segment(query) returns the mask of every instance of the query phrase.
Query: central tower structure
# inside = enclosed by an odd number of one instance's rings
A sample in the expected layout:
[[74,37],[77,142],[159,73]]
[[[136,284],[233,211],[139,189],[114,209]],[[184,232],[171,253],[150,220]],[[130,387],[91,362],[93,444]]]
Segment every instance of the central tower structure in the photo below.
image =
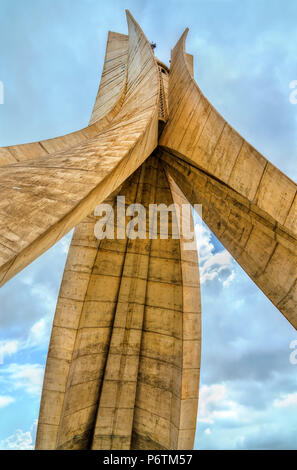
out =
[[297,322],[297,185],[276,168],[240,136],[217,112],[202,94],[193,78],[193,57],[185,52],[186,30],[172,52],[170,70],[155,58],[150,44],[131,15],[127,12],[129,36],[109,32],[102,78],[89,126],[71,134],[49,140],[0,149],[0,281],[4,283],[75,227],[58,299],[45,373],[36,444],[37,449],[192,449],[195,435],[200,364],[201,326],[200,288],[197,252],[185,250],[184,240],[173,237],[169,229],[169,239],[164,239],[161,227],[156,238],[119,238],[98,240],[93,233],[96,221],[94,210],[102,201],[115,205],[117,195],[125,196],[126,205],[140,203],[147,208],[149,204],[174,204],[177,209],[186,203],[203,205],[203,219],[218,238],[259,287],[296,328]]

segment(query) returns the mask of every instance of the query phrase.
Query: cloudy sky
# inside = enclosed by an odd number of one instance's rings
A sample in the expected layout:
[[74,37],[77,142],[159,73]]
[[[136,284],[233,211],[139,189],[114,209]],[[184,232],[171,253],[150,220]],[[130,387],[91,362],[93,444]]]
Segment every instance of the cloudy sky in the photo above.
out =
[[[297,78],[296,46],[297,42],[297,4],[295,0],[192,0],[126,0],[0,0],[0,79],[4,86],[4,103],[0,105],[0,146],[16,144],[62,135],[87,125],[96,94],[102,67],[108,30],[127,33],[124,8],[129,8],[149,38],[157,43],[156,55],[168,65],[171,49],[185,28],[190,27],[187,50],[195,56],[195,78],[205,94],[228,121],[249,141],[292,179],[297,180],[297,106],[290,102],[290,83]],[[297,333],[262,294],[205,226],[200,224],[197,228],[202,288],[203,320],[203,339],[199,410],[195,449],[297,449],[297,366],[290,363],[290,343],[297,338]],[[42,381],[51,325],[70,238],[70,234],[0,290],[0,334],[2,363],[0,367],[0,449],[31,449],[34,443]]]

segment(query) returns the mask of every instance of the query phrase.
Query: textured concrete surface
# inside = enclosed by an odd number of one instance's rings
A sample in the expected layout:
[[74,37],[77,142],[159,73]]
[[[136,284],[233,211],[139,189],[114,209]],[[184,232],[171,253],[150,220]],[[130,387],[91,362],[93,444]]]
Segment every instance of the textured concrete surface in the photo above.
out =
[[185,52],[186,30],[172,52],[170,71],[153,54],[151,47],[137,23],[128,12],[129,36],[109,32],[103,71],[89,126],[74,133],[48,140],[0,149],[0,279],[2,284],[51,246],[69,230],[76,226],[67,259],[55,315],[44,380],[36,444],[37,449],[192,449],[196,426],[201,344],[201,314],[199,272],[196,251],[185,251],[183,238],[153,239],[96,239],[94,208],[102,201],[115,205],[117,195],[126,195],[126,204],[141,203],[146,207],[151,203],[175,204],[179,207],[187,202],[202,204],[204,221],[259,287],[296,328],[297,322],[297,206],[296,185],[250,145],[222,118],[202,94],[193,78],[193,56]]
[[[183,239],[150,240],[147,232],[147,239],[97,240],[94,235],[95,217],[89,216],[75,231],[67,260],[56,312],[46,368],[37,439],[37,448],[84,449],[121,449],[138,448],[163,449],[192,448],[195,434],[200,360],[200,293],[196,251],[184,251]],[[130,178],[119,191],[126,197],[126,205],[139,202],[148,209],[148,204],[175,203],[180,206],[186,201],[172,180],[170,184],[158,157],[153,155]]]

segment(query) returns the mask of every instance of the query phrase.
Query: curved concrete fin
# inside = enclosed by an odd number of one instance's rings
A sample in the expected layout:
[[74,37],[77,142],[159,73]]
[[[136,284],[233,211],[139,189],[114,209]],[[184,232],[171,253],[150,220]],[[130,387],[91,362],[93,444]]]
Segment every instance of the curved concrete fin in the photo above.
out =
[[0,168],[0,196],[1,200],[0,209],[0,284],[5,282],[51,246],[89,214],[96,205],[107,198],[129,175],[133,173],[152,152],[157,144],[158,128],[159,74],[152,50],[142,31],[132,17],[128,14],[129,46],[126,92],[122,107],[111,123],[94,137],[89,138],[70,149]]
[[186,30],[172,52],[168,94],[169,118],[160,138],[160,144],[164,150],[164,159],[170,166],[178,183],[192,204],[203,203],[203,217],[211,229],[227,249],[268,297],[296,328],[297,325],[297,187],[295,183],[267,160],[232,128],[207,100],[192,77],[185,50],[185,41],[187,32]]
[[112,120],[119,110],[124,100],[127,82],[128,41],[128,37],[129,36],[113,32],[109,32],[108,35],[105,58],[100,84],[89,124],[90,125],[105,118],[107,122]]

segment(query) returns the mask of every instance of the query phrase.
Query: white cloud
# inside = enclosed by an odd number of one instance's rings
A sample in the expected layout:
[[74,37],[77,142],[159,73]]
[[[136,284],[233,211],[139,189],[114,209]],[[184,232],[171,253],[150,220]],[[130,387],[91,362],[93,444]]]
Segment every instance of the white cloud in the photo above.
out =
[[1,450],[34,450],[34,444],[36,429],[36,425],[37,421],[35,421],[31,427],[30,431],[22,431],[21,429],[17,429],[14,434],[10,435],[5,439],[0,442],[0,446]]
[[6,340],[0,341],[0,364],[5,364],[6,358],[12,356],[12,355],[24,350],[35,347],[42,347],[48,343],[50,333],[51,329],[51,321],[52,319],[47,316],[45,316],[33,324],[28,333],[27,338],[22,341],[16,339],[10,340]]
[[199,259],[200,263],[203,263],[211,257],[214,250],[214,246],[211,242],[211,233],[209,229],[203,224],[202,224],[200,219],[198,219],[198,223],[195,226],[195,232],[197,244],[197,248],[199,253]]
[[[210,386],[201,386],[199,397],[198,420],[201,422],[212,424],[217,420],[228,420],[246,422],[247,420],[247,409],[236,402],[229,399],[228,396],[228,390],[225,384],[214,384]],[[206,433],[210,435],[210,432]]]
[[51,323],[52,319],[47,316],[45,316],[33,324],[29,331],[26,339],[22,340],[13,339],[5,340],[0,341],[0,365],[5,364],[6,358],[11,356],[19,352],[30,348],[39,347],[44,347],[44,345],[48,344],[51,327]]
[[46,319],[44,318],[42,318],[31,327],[31,332],[34,337],[39,338],[45,334]]
[[27,340],[24,343],[23,348],[26,349],[32,347],[40,346],[44,346],[48,342],[50,330],[51,330],[50,323],[51,323],[51,319],[47,316],[42,318],[33,324],[34,325],[30,328]]
[[9,396],[1,396],[0,394],[0,408],[3,408],[9,405],[15,401],[13,397]]
[[285,395],[280,399],[276,399],[273,403],[275,407],[288,407],[292,406],[297,407],[297,393],[293,393]]
[[215,253],[215,248],[212,242],[212,238],[211,231],[203,224],[199,222],[195,227],[200,269],[200,279],[201,285],[207,281],[212,281],[217,280],[226,288],[234,278],[235,272],[235,265],[232,257],[228,251],[224,249]]
[[40,364],[20,364],[12,363],[6,367],[1,370],[2,374],[2,381],[3,381],[14,389],[24,389],[28,394],[33,395],[39,395],[41,391],[42,383],[43,379],[44,369]]
[[19,341],[15,340],[3,340],[5,341],[0,341],[0,364],[3,364],[5,360],[5,356],[10,356],[18,351],[20,344],[19,346]]
[[209,428],[205,429],[204,433],[207,435],[210,435],[211,434],[211,430],[212,429]]
[[213,412],[211,409],[214,405],[222,403],[226,396],[226,386],[224,385],[215,384],[210,386],[202,386],[200,390],[199,397],[198,419],[202,422],[210,423],[214,423],[213,416]]

